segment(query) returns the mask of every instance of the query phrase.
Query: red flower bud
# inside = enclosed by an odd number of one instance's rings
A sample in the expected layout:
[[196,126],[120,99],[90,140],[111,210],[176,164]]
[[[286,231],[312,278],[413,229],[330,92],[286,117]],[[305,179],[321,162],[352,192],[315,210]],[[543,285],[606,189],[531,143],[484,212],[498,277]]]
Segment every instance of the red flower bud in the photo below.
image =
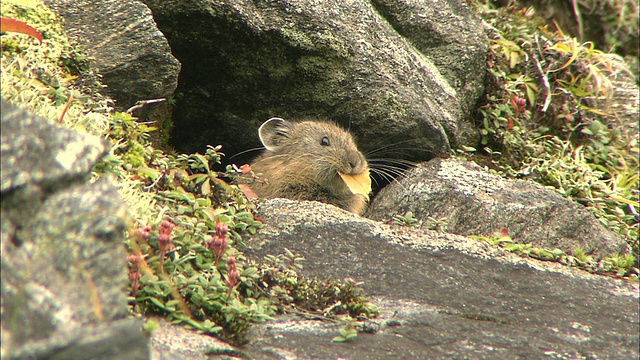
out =
[[135,235],[141,238],[141,239],[148,240],[150,236],[151,229],[148,227],[144,227],[146,228],[139,228],[135,230]]
[[517,116],[525,110],[526,103],[525,99],[517,96],[513,96],[510,102],[511,107],[514,111],[515,116]]
[[227,260],[227,265],[231,267],[232,266],[236,267],[235,266],[236,260],[235,256],[230,256]]
[[158,247],[160,251],[160,266],[163,271],[163,269],[166,251],[170,250],[174,248],[173,244],[171,243],[172,239],[171,233],[175,225],[170,220],[164,219],[161,224],[158,233]]
[[215,254],[215,263],[217,263],[225,252],[227,247],[228,243],[225,237],[221,237],[217,235],[213,235],[211,239],[206,242],[205,246]]
[[139,266],[142,262],[143,260],[142,255],[138,254],[132,254],[128,256],[128,262],[131,263],[132,267],[135,268],[139,268]]
[[226,236],[228,232],[228,226],[226,223],[222,223],[218,218],[216,221],[215,229],[216,231],[216,235],[219,237],[226,237]]
[[136,270],[129,273],[129,280],[131,281],[132,291],[134,297],[136,293],[140,286],[140,282],[141,274],[138,270]]
[[228,288],[228,300],[230,297],[234,287],[238,284],[239,277],[239,273],[236,266],[236,260],[235,256],[230,256],[227,260],[228,267],[226,284]]

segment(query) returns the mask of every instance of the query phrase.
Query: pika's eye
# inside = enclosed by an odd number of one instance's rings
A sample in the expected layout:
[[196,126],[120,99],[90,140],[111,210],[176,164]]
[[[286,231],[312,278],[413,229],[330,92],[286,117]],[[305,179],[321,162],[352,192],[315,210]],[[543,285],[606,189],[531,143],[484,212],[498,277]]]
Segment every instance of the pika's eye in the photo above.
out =
[[328,146],[330,145],[330,141],[329,141],[328,137],[323,137],[320,142],[321,145],[324,146]]

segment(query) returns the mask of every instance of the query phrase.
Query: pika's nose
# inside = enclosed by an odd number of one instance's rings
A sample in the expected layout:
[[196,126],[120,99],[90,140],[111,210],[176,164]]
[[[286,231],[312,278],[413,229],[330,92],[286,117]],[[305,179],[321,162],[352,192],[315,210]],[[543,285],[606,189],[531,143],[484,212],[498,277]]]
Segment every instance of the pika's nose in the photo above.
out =
[[347,157],[351,171],[351,173],[356,174],[360,173],[360,172],[364,171],[365,163],[366,162],[363,156],[358,152],[351,152],[349,153],[348,153]]

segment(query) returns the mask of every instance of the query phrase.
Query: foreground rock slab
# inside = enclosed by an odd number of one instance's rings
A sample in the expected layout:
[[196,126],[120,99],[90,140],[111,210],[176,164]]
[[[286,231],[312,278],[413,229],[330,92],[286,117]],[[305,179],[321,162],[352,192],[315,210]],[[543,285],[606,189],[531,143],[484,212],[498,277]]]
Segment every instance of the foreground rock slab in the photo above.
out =
[[339,334],[337,325],[290,316],[281,316],[276,321],[256,326],[254,338],[243,350],[257,359],[338,359],[461,358],[637,358],[639,341],[638,304],[638,285],[593,275],[556,264],[524,259],[461,236],[388,226],[353,215],[324,204],[276,199],[266,202],[260,210],[266,225],[257,237],[247,242],[249,256],[260,261],[266,254],[279,254],[286,248],[305,258],[303,274],[324,278],[353,278],[380,308],[382,314],[371,322],[374,334],[362,333],[349,343],[332,343],[331,339]]

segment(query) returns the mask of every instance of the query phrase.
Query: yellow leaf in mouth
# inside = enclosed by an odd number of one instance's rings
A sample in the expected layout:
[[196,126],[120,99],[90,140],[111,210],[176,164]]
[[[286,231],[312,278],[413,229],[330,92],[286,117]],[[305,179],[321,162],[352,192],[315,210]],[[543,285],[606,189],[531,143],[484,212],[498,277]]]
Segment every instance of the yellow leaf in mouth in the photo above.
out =
[[368,168],[366,171],[360,174],[352,175],[345,174],[338,172],[338,173],[352,193],[357,194],[363,195],[368,201],[371,190],[371,180]]

